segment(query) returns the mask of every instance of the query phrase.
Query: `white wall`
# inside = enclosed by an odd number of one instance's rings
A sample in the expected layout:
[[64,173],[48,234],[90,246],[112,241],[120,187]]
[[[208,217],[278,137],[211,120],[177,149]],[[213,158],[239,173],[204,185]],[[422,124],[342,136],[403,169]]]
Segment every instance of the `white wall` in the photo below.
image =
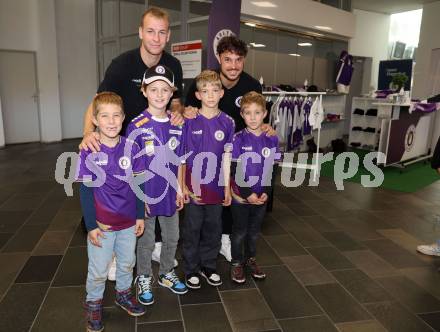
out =
[[270,2],[276,5],[276,7],[266,8],[256,6],[253,0],[242,0],[241,13],[245,15],[264,18],[297,26],[302,27],[319,32],[315,27],[316,25],[321,26],[327,26],[332,28],[331,33],[346,37],[353,37],[355,32],[355,19],[352,13],[313,1],[307,0],[271,0]]
[[3,123],[2,111],[1,96],[0,98],[0,148],[4,147],[5,143],[5,139]]
[[58,54],[59,83],[60,89],[61,118],[63,138],[73,138],[82,136],[83,118],[86,109],[96,92],[97,84],[96,45],[95,20],[95,0],[89,0],[73,1],[71,0],[56,0],[55,7]]
[[372,57],[371,85],[377,88],[379,64],[380,60],[386,60],[388,56],[388,41],[390,22],[390,15],[375,13],[359,10],[353,10],[353,13],[356,19],[356,32],[353,38],[349,42],[349,53],[356,56]]

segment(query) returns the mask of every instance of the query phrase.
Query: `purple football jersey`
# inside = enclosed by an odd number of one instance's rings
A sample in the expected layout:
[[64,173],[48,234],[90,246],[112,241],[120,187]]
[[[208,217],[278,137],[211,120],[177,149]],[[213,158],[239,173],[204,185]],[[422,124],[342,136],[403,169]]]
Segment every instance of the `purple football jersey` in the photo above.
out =
[[[237,167],[241,167],[240,172],[238,169],[236,174],[242,173],[245,179],[241,178],[250,188],[252,192],[258,195],[262,194],[264,190],[263,186],[271,186],[271,181],[274,161],[280,160],[281,156],[279,150],[278,138],[275,136],[268,136],[264,134],[257,136],[246,129],[234,134],[232,158],[233,161],[239,161]],[[247,203],[246,198],[241,195],[239,187],[237,184],[238,178],[231,179],[233,203]],[[245,186],[241,184],[239,186]]]
[[94,182],[93,189],[97,223],[100,228],[107,231],[115,231],[125,229],[135,225],[136,219],[136,196],[130,185],[134,175],[142,174],[145,170],[145,164],[139,155],[140,149],[136,143],[128,140],[120,135],[119,143],[114,147],[109,147],[103,144],[100,146],[102,151],[95,153],[88,151],[81,150],[76,177],[76,181],[81,182]]
[[176,211],[176,197],[178,185],[178,168],[182,161],[181,159],[184,151],[183,136],[183,127],[171,125],[170,117],[162,118],[153,117],[146,109],[138,117],[134,118],[127,128],[127,136],[137,142],[143,151],[147,176],[145,184],[146,203],[148,204],[150,217],[159,216],[172,216]]
[[235,126],[234,120],[223,112],[219,112],[217,116],[209,119],[199,113],[196,118],[187,120],[185,124],[185,151],[187,156],[190,153],[186,160],[186,165],[185,184],[189,191],[191,202],[195,204],[219,204],[223,202],[224,198],[224,182],[222,165],[223,153],[232,150],[232,143]]

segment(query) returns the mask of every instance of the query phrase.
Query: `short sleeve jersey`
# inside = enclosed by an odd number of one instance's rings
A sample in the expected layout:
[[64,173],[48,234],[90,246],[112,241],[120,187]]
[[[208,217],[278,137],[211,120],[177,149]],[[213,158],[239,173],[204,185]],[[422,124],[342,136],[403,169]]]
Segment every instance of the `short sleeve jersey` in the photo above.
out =
[[195,204],[219,204],[223,202],[224,198],[224,190],[225,186],[222,174],[223,170],[222,168],[223,152],[232,150],[232,143],[234,131],[234,120],[223,112],[219,112],[217,116],[209,119],[199,113],[194,119],[185,120],[185,143],[186,163],[185,184],[189,191],[191,202]]
[[[264,134],[257,136],[246,129],[244,129],[234,135],[232,156],[232,160],[238,162],[237,167],[242,167],[235,172],[242,175],[241,180],[249,186],[252,192],[260,196],[264,191],[264,185],[269,187],[272,176],[274,162],[280,160],[281,156],[279,151],[278,136],[268,136]],[[231,178],[231,183],[233,202],[240,204],[247,203],[246,197],[242,197],[239,187],[237,184],[237,178]]]
[[183,126],[172,126],[169,117],[159,118],[153,116],[146,110],[137,117],[127,126],[127,137],[136,141],[143,152],[147,176],[145,184],[146,203],[147,203],[150,211],[149,216],[172,216],[176,211],[176,198],[178,167],[181,162],[184,151],[183,134]]
[[[245,123],[240,114],[240,103],[242,96],[251,91],[262,92],[262,88],[259,82],[248,74],[243,71],[236,85],[229,89],[223,86],[224,94],[219,103],[219,109],[234,119],[235,123],[235,130],[239,131],[245,128]],[[202,103],[195,97],[196,87],[195,79],[187,92],[185,105],[200,108]]]
[[[140,90],[143,74],[148,68],[142,60],[140,53],[140,47],[126,52],[113,59],[106,71],[104,78],[98,89],[98,93],[104,91],[110,91],[118,94],[122,98],[124,105],[125,117],[121,133],[124,136],[128,123],[148,107],[148,102]],[[164,51],[160,59],[158,64],[164,65],[171,69],[174,74],[175,80],[175,85],[177,89],[172,98],[180,98],[182,91],[182,69],[180,61],[168,53]]]
[[115,231],[125,229],[135,225],[136,219],[136,196],[130,185],[134,175],[142,174],[145,170],[145,163],[139,155],[140,149],[138,145],[120,136],[120,142],[114,147],[109,147],[103,144],[100,146],[102,151],[95,153],[90,151],[81,150],[76,177],[77,182],[104,181],[100,186],[93,187],[94,203],[98,226],[105,231]]

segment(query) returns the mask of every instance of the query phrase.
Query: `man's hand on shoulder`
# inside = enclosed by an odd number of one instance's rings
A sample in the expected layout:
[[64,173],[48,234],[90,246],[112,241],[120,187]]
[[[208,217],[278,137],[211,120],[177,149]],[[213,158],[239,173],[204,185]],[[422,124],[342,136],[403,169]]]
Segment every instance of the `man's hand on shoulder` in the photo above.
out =
[[100,150],[100,137],[99,133],[95,132],[90,132],[84,136],[79,146],[79,150],[80,149],[87,151],[90,149],[93,152],[99,152]]
[[196,117],[198,112],[198,108],[192,106],[189,106],[185,107],[183,114],[184,117],[188,119],[192,119]]
[[269,124],[263,123],[261,126],[262,131],[268,136],[276,136],[276,132]]

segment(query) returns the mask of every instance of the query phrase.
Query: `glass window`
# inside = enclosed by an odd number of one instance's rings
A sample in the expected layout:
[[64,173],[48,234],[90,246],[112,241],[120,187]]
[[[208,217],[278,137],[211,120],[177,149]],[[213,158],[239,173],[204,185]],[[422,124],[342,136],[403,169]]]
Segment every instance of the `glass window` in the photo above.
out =
[[102,46],[102,58],[100,72],[100,79],[102,80],[104,76],[105,72],[105,71],[111,62],[114,57],[116,57],[117,53],[117,47],[116,42],[112,41],[113,42],[103,43]]
[[167,11],[170,17],[170,23],[180,22],[181,5],[181,1],[179,0],[149,0],[148,3],[149,6],[153,6],[161,8]]
[[321,3],[328,5],[333,7],[340,8],[340,0],[321,0]]
[[101,9],[102,11],[100,32],[102,37],[107,37],[116,35],[118,33],[117,29],[118,15],[118,0],[101,0]]
[[188,28],[189,40],[202,40],[202,69],[206,68],[207,49],[208,29],[208,20],[203,20],[205,21],[195,22],[188,24]]
[[138,34],[130,36],[120,38],[120,53],[136,48],[140,46],[140,40]]
[[121,0],[120,5],[120,33],[125,34],[136,33],[140,24],[141,14],[145,9],[145,4],[144,0]]
[[259,50],[269,52],[276,52],[277,46],[277,32],[259,28],[255,28],[254,31],[253,36],[253,40],[246,41],[254,48],[256,48]]
[[351,0],[342,0],[342,9],[346,11],[351,11]]
[[213,1],[205,0],[191,0],[189,4],[189,19],[201,17],[205,16],[209,16],[210,11],[211,7],[211,2]]
[[178,26],[172,26],[170,27],[171,33],[169,42],[166,45],[165,50],[170,53],[171,53],[171,45],[174,43],[180,42],[181,41],[180,36],[181,32],[181,28],[180,25],[176,25]]

